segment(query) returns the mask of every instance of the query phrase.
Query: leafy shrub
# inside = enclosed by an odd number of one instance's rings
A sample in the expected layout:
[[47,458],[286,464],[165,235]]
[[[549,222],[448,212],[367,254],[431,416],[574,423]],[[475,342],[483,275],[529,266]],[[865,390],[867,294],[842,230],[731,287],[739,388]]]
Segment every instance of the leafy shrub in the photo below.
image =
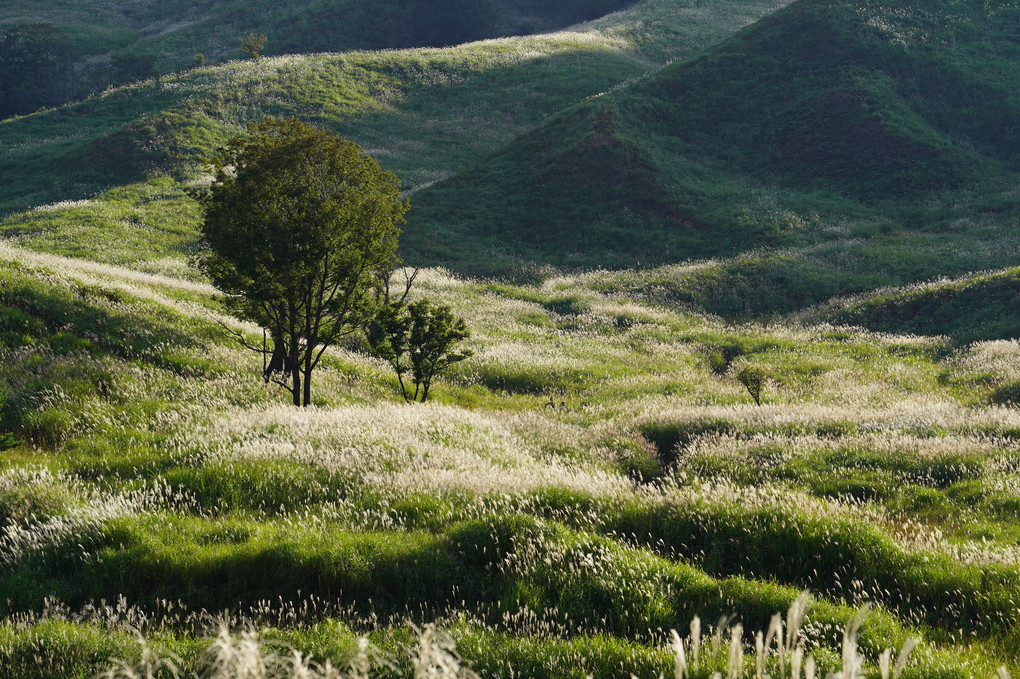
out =
[[246,57],[255,60],[259,60],[265,47],[267,40],[265,34],[261,33],[250,32],[239,39],[239,45],[242,52]]
[[65,487],[54,484],[32,484],[21,487],[0,491],[0,524],[22,522],[31,518],[42,520],[60,514],[68,504],[71,498],[70,492]]
[[662,478],[665,472],[656,447],[651,442],[639,436],[635,438],[620,438],[610,441],[611,447],[615,448],[617,456],[617,461],[622,471],[639,482],[647,482]]
[[[455,350],[455,345],[468,338],[470,334],[463,319],[455,317],[447,305],[433,305],[426,299],[421,299],[404,307],[403,301],[384,305],[367,329],[366,333],[375,355],[390,363],[396,373],[405,402],[423,402],[427,400],[433,378],[474,354],[470,349]],[[414,389],[413,394],[404,380],[405,373],[410,373]]]
[[724,374],[727,372],[729,365],[729,360],[721,351],[711,351],[708,355],[708,360],[709,366],[713,373],[718,374]]
[[[11,433],[7,432],[2,432],[0,435],[0,452],[17,447],[19,443]],[[7,398],[7,394],[2,390],[0,390],[0,414],[4,413],[4,408]],[[0,511],[0,517],[2,517],[2,511]],[[2,417],[0,417],[0,421],[2,421]]]
[[37,446],[55,448],[67,439],[72,430],[73,418],[66,410],[58,407],[45,407],[24,413],[20,419],[19,428],[23,435]]

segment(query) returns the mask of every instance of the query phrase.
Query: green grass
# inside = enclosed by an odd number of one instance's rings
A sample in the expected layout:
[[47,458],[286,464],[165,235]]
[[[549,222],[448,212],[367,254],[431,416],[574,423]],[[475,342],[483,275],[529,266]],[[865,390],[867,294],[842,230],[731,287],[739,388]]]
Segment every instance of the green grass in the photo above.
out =
[[1020,270],[1013,268],[990,273],[972,275],[951,281],[941,280],[908,288],[868,293],[858,300],[837,302],[819,313],[833,323],[858,325],[878,331],[907,331],[917,334],[943,334],[962,344],[985,340],[1008,339],[1020,336],[1019,306]]
[[[916,2],[866,8],[868,23],[845,15],[842,4],[804,0],[711,50],[702,50],[778,4],[647,2],[568,32],[433,49],[284,57],[209,67],[119,89],[67,107],[0,122],[3,221],[0,248],[0,428],[21,442],[0,454],[0,677],[92,677],[117,657],[133,665],[144,657],[140,638],[196,673],[215,646],[213,615],[256,628],[262,654],[298,651],[342,665],[357,655],[362,634],[393,662],[380,676],[411,676],[415,624],[447,629],[464,663],[483,676],[586,677],[672,674],[669,629],[685,634],[695,614],[706,621],[705,660],[692,677],[728,672],[729,623],[720,623],[713,653],[711,623],[731,614],[744,626],[745,676],[752,676],[754,632],[811,590],[801,641],[823,673],[839,671],[843,628],[866,599],[877,605],[858,636],[872,676],[880,651],[923,639],[903,677],[993,677],[1000,666],[1020,673],[1017,606],[1020,595],[1020,350],[1015,339],[1016,194],[1012,137],[992,138],[1010,122],[1009,3],[988,17],[970,2],[916,12]],[[454,270],[422,269],[414,291],[466,318],[474,354],[435,384],[433,404],[403,404],[395,378],[356,338],[324,355],[310,409],[292,409],[282,391],[261,381],[261,358],[240,348],[225,330],[262,334],[225,316],[217,294],[191,265],[199,216],[185,189],[203,181],[197,159],[254,119],[296,114],[351,136],[402,177],[421,218],[404,240],[410,261],[446,261]],[[757,136],[771,125],[792,141],[807,128],[815,135],[783,156]],[[863,182],[859,132],[880,118],[884,126]],[[736,378],[747,365],[767,375],[759,407]],[[834,85],[872,100],[874,111],[831,106]],[[776,85],[778,55],[798,87]],[[516,280],[462,278],[463,272],[512,274]],[[809,38],[820,35],[839,48],[820,55]],[[52,7],[69,17],[90,5]],[[698,83],[703,100],[677,93]]]
[[[349,658],[355,632],[365,631],[399,659],[408,640],[401,620],[447,620],[464,658],[479,671],[499,674],[512,667],[550,677],[614,671],[620,664],[650,675],[670,667],[661,642],[669,628],[685,630],[691,618],[736,613],[747,629],[762,629],[806,587],[815,592],[806,639],[821,665],[834,670],[839,631],[864,597],[882,604],[860,638],[870,655],[918,634],[926,639],[916,672],[992,673],[1000,663],[1016,669],[1015,631],[1017,509],[1010,502],[1020,421],[988,402],[996,386],[984,378],[989,366],[1013,355],[995,343],[958,352],[948,343],[830,328],[740,327],[594,291],[586,275],[530,286],[460,281],[432,269],[420,275],[421,291],[469,318],[476,355],[438,386],[436,406],[405,406],[384,367],[358,352],[336,351],[322,370],[317,408],[297,413],[258,378],[258,365],[217,329],[212,291],[199,283],[6,247],[3,274],[5,425],[29,444],[7,453],[0,478],[0,517],[24,536],[6,544],[0,582],[6,625],[0,633],[0,672],[23,673],[30,649],[49,648],[33,676],[89,676],[111,656],[138,657],[125,623],[144,613],[153,642],[195,664],[205,646],[199,612],[229,609],[274,629],[264,633],[324,658]],[[732,375],[748,361],[772,375],[758,409]],[[121,596],[137,613],[71,615]],[[547,393],[569,402],[567,414],[542,410]],[[68,608],[62,615],[47,598],[55,596]]]
[[[1011,35],[1015,7],[993,12],[975,2],[936,10],[918,1],[858,10],[836,2],[803,0],[773,14],[691,59],[670,65],[641,80],[562,112],[470,169],[422,192],[409,219],[408,236],[418,250],[431,243],[427,261],[478,275],[542,276],[542,268],[641,268],[679,261],[726,257],[777,248],[823,247],[848,231],[869,237],[875,250],[884,246],[883,232],[905,237],[936,232],[967,248],[981,245],[944,219],[949,204],[969,214],[989,214],[988,194],[1004,197],[992,211],[999,238],[1008,234],[1015,213],[1016,127],[1011,118],[1020,84],[1011,64],[1016,50]],[[765,265],[764,283],[782,298],[773,312],[797,308],[825,296],[866,290],[883,278],[896,285],[936,275],[929,242],[922,252],[930,260],[923,271],[891,276],[883,268],[892,256],[861,269],[828,264]],[[729,314],[762,305],[748,290],[739,301],[708,304]],[[841,253],[855,244],[838,243]],[[974,267],[950,270],[960,275]]]
[[23,246],[60,255],[86,258],[120,266],[131,265],[140,270],[186,278],[196,277],[188,262],[195,252],[195,225],[199,217],[199,206],[183,192],[181,185],[164,176],[156,176],[142,182],[114,189],[96,198],[53,205],[19,214],[5,221],[2,228],[5,236]]

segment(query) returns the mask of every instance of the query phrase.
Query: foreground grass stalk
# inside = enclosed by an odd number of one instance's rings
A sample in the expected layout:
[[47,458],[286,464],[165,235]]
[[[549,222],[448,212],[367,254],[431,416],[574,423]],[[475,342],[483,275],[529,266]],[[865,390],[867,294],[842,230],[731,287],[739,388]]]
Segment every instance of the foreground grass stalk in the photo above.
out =
[[[169,677],[199,676],[208,679],[371,679],[396,668],[363,636],[359,639],[353,656],[342,671],[329,660],[321,663],[295,649],[270,642],[252,626],[235,633],[224,619],[216,625],[212,638],[193,671],[187,674],[180,669],[181,659],[173,655],[162,657],[144,637],[138,636],[142,657],[133,664],[121,659],[112,659],[110,668],[98,675],[96,679],[157,679]],[[743,624],[721,625],[712,631],[712,654],[706,658],[701,657],[701,621],[696,616],[691,623],[691,635],[685,640],[674,630],[670,630],[666,648],[673,656],[674,679],[709,676],[713,678],[740,679],[751,675],[745,671]],[[799,638],[807,596],[802,594],[793,604],[788,613],[787,639],[790,645],[777,645],[775,649],[765,641],[777,636],[774,617],[767,636],[760,631],[754,634],[754,679],[772,676],[768,668],[779,669],[776,679],[814,679],[817,665],[813,657],[807,654]],[[450,633],[431,623],[420,628],[410,624],[415,637],[408,668],[414,679],[479,679],[479,675],[465,664]],[[859,609],[843,629],[841,669],[828,675],[833,679],[859,679],[869,674],[869,666],[859,649],[857,637],[871,607],[869,603]],[[893,649],[887,648],[878,657],[877,668],[882,679],[899,678],[919,640],[911,638],[904,643],[893,666]],[[998,671],[998,679],[1010,676],[1004,667]],[[717,643],[726,637],[730,640],[728,644]],[[688,664],[688,657],[695,659],[693,665]]]

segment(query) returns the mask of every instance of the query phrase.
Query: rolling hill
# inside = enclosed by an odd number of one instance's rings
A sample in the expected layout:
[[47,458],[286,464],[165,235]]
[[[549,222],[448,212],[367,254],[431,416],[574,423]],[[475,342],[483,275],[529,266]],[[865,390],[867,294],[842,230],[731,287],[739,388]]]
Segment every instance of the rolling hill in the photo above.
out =
[[[730,255],[768,246],[801,246],[829,239],[845,220],[894,221],[893,229],[931,229],[942,217],[921,204],[956,193],[956,202],[1000,194],[1012,186],[1020,166],[1020,9],[1014,2],[941,4],[916,0],[858,6],[833,0],[801,0],[771,15],[689,61],[670,65],[646,78],[561,113],[476,166],[418,195],[408,233],[433,243],[434,261],[477,273],[512,271],[516,265],[535,261],[568,266],[643,266],[669,261]],[[470,242],[473,255],[459,245]]]
[[36,5],[8,5],[0,9],[0,30],[21,25],[46,23],[65,33],[75,52],[88,58],[107,57],[121,51],[156,56],[155,66],[164,73],[190,65],[195,52],[205,54],[210,63],[241,56],[237,38],[249,31],[261,31],[268,37],[266,55],[373,49],[442,46],[495,37],[546,32],[599,17],[632,4],[636,0],[483,0],[469,4],[455,0],[375,0],[342,0],[334,3],[321,0],[284,0],[280,2],[243,2],[239,0],[139,2],[124,0],[87,0]]
[[1020,338],[1020,268],[974,274],[951,280],[943,279],[901,288],[872,291],[855,298],[833,302],[803,315],[805,319],[822,320],[841,325],[855,325],[882,332],[908,332],[919,335],[945,335],[962,345],[980,341]]
[[[883,677],[963,679],[1020,676],[1020,192],[1017,188],[1017,1],[646,0],[565,30],[438,47],[291,55],[207,65],[136,82],[0,125],[0,679],[262,678],[267,679],[690,677]],[[437,378],[429,403],[405,404],[395,373],[354,333],[322,355],[310,408],[291,408],[287,392],[264,380],[263,329],[230,316],[223,297],[192,264],[201,214],[186,190],[209,181],[201,157],[264,116],[297,116],[352,138],[401,178],[413,204],[404,257],[451,267],[419,269],[410,299],[426,298],[467,321],[472,356]],[[371,14],[394,42],[423,1],[62,0],[0,9],[0,21],[49,21],[93,45],[97,63],[116,54],[186,59],[252,28],[268,33],[272,49],[342,45],[347,34],[375,40],[362,24],[324,21]],[[506,0],[490,30],[529,33],[622,5],[612,0]]]
[[215,63],[242,56],[238,38],[254,31],[267,37],[265,55],[453,45],[486,38],[544,32],[597,17],[631,4],[635,0],[557,0],[549,3],[532,0],[288,0],[281,2],[245,2],[240,0],[145,2],[118,0],[86,0],[78,3],[10,4],[0,8],[0,116],[29,112],[134,80],[179,71],[197,63]]
[[[300,116],[360,142],[384,167],[397,173],[409,193],[462,170],[539,123],[551,113],[644,74],[669,59],[689,56],[783,4],[784,0],[728,0],[709,7],[690,7],[683,0],[663,0],[645,3],[572,30],[538,36],[498,39],[449,48],[278,57],[200,68],[111,90],[86,100],[39,113],[0,121],[0,213],[9,216],[0,229],[29,247],[38,238],[84,255],[91,239],[74,237],[75,228],[87,228],[101,239],[89,256],[110,257],[108,242],[145,236],[144,230],[179,233],[183,244],[197,224],[195,214],[188,215],[183,189],[203,172],[197,160],[228,138],[243,131],[244,123],[268,116]],[[153,261],[181,255],[174,249],[151,251]]]

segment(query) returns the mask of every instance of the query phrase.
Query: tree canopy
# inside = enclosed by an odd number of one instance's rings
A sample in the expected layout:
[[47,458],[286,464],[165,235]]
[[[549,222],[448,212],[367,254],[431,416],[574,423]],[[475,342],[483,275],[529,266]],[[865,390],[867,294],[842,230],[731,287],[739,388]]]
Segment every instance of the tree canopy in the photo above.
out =
[[398,239],[408,204],[399,197],[399,180],[383,169],[356,144],[294,119],[251,124],[248,135],[231,140],[211,161],[215,178],[209,190],[195,194],[204,209],[201,266],[217,287],[227,294],[230,307],[240,317],[260,325],[266,332],[261,348],[240,339],[266,356],[264,377],[290,389],[295,406],[311,403],[311,377],[325,350],[343,336],[363,327],[374,312],[373,290],[381,272],[393,268]]

